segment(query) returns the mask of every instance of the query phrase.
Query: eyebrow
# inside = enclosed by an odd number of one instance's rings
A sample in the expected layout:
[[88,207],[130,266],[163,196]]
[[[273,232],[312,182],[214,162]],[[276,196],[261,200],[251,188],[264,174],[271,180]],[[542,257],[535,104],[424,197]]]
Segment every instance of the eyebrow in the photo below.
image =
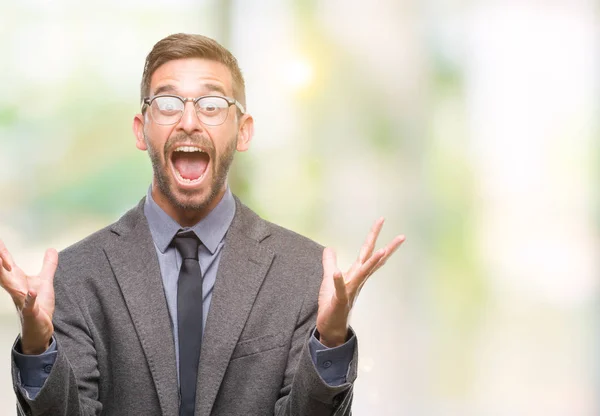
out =
[[[216,84],[210,83],[206,83],[202,85],[210,94],[215,92],[219,93],[224,96],[226,96],[225,89],[221,86]],[[164,93],[177,94],[177,91],[175,87],[169,84],[167,84],[157,88],[153,95],[155,96]]]

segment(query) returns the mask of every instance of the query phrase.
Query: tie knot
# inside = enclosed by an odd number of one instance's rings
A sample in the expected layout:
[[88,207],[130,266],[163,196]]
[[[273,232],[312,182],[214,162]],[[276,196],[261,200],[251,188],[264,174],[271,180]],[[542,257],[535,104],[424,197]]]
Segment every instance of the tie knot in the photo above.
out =
[[173,240],[174,245],[181,255],[183,260],[188,259],[198,260],[198,249],[201,242],[193,231],[189,230],[184,232],[181,231],[176,234]]

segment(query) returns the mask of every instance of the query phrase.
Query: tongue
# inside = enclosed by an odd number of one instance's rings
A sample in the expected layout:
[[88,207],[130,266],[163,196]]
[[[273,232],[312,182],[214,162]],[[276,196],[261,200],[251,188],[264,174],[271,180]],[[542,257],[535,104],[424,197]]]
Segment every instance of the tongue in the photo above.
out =
[[173,156],[173,162],[174,166],[183,178],[191,180],[198,179],[206,170],[208,163],[208,156],[204,153],[197,152],[191,153],[175,152]]

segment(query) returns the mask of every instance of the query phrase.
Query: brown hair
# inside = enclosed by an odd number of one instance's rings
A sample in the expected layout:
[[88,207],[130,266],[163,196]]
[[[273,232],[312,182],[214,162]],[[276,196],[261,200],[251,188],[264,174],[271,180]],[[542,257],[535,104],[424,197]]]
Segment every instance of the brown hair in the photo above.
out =
[[225,48],[216,41],[210,38],[201,35],[180,33],[171,35],[163,39],[156,43],[146,59],[141,84],[141,101],[149,95],[150,91],[150,83],[153,73],[162,65],[172,60],[191,58],[202,58],[219,62],[225,65],[230,71],[232,75],[234,97],[245,107],[245,83],[236,58]]

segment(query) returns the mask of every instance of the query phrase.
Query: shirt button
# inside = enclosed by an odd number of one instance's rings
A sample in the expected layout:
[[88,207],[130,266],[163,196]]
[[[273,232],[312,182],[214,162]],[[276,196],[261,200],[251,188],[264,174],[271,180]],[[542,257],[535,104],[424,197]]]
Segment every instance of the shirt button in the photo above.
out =
[[44,366],[44,371],[49,374],[51,371],[53,366],[51,364],[47,364],[49,365]]
[[328,360],[324,362],[323,361],[323,366],[324,368],[328,368],[331,367],[332,363],[332,361]]

